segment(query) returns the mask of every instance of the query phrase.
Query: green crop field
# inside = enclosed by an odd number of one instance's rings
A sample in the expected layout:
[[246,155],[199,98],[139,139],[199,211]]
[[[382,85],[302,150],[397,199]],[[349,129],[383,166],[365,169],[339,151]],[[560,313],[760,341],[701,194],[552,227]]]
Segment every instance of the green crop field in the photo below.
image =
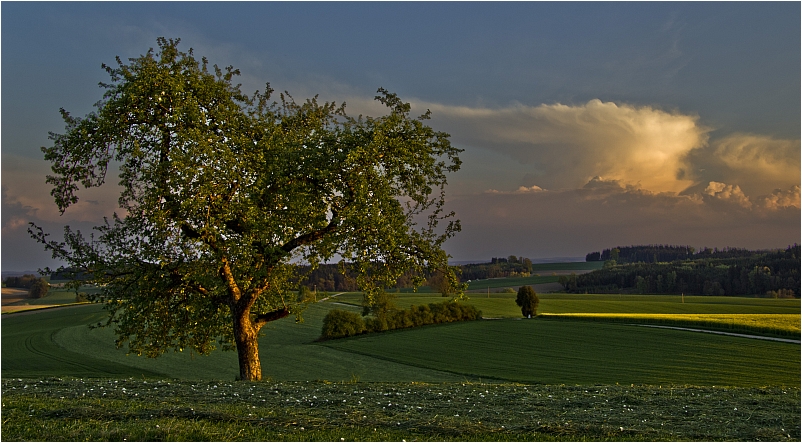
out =
[[799,386],[800,378],[799,345],[689,332],[649,328],[641,326],[548,320],[509,319],[463,323],[392,332],[380,335],[369,335],[327,342],[327,347],[388,361],[459,374],[471,379],[516,381],[530,383],[557,384],[613,384],[617,383],[746,386],[778,385]]

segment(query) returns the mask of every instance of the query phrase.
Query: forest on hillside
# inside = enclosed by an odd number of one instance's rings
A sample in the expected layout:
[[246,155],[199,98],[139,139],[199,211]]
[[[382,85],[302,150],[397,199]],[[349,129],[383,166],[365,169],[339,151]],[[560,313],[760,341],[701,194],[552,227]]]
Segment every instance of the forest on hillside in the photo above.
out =
[[[707,248],[695,253],[692,248],[681,246],[641,246],[619,247],[603,251],[599,257],[608,257],[604,267],[588,274],[565,276],[561,277],[560,282],[568,292],[583,293],[691,294],[698,295],[750,295],[787,298],[800,296],[800,246],[796,244],[784,250],[754,251],[736,249],[712,250]],[[684,257],[666,261],[657,261],[654,257]],[[588,254],[589,261],[593,261],[596,253]]]
[[[490,262],[460,265],[457,274],[462,282],[471,280],[520,276],[529,276],[532,270],[532,262],[529,258],[513,256],[492,258]],[[308,266],[303,266],[299,268],[301,275],[305,275],[300,284],[312,290],[323,291],[358,291],[354,273],[349,272],[347,264],[321,264],[315,270],[310,270]],[[442,276],[438,273],[424,276],[424,284],[433,288],[442,286]],[[413,276],[408,273],[401,276],[396,283],[395,288],[409,288],[413,286]]]
[[592,252],[586,255],[586,261],[606,261],[613,260],[617,263],[654,263],[703,258],[723,258],[748,257],[760,252],[741,248],[704,248],[697,252],[694,247],[686,246],[662,245],[643,245],[639,246],[619,246],[598,252]]

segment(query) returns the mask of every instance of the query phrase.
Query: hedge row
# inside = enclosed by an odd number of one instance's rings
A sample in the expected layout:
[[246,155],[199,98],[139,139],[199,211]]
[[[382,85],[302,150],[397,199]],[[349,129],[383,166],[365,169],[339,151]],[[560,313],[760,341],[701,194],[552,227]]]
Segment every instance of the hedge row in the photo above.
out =
[[472,320],[477,320],[481,318],[481,312],[471,305],[465,305],[454,302],[444,302],[418,306],[412,306],[407,310],[397,310],[389,311],[381,315],[364,319],[358,313],[336,309],[329,312],[324,319],[321,338],[325,339],[340,338],[370,332],[378,332],[433,324]]

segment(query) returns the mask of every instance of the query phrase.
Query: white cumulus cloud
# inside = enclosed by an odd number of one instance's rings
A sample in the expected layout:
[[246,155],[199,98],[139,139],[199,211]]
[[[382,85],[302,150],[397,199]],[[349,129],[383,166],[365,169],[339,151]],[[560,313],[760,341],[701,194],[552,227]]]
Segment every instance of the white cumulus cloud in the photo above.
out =
[[716,198],[717,199],[733,202],[745,208],[751,208],[752,204],[748,197],[743,192],[738,185],[728,185],[720,182],[710,181],[704,192],[705,194]]
[[761,201],[762,205],[767,209],[772,210],[777,210],[783,208],[800,208],[800,185],[793,185],[790,189],[786,190],[777,189],[771,194],[762,198]]

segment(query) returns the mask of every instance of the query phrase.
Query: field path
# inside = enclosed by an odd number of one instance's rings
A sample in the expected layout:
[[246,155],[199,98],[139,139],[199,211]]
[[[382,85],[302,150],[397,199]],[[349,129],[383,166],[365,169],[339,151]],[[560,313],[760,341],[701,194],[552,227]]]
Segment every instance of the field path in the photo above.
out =
[[341,293],[334,294],[330,296],[323,298],[317,301],[320,302],[321,302],[329,299],[340,295],[344,293],[345,292],[339,292]]
[[719,331],[689,328],[657,325],[638,325],[638,326],[667,329],[690,331],[695,332],[699,332],[723,335],[739,337],[774,341],[799,344],[802,344],[802,341],[798,340],[771,337],[754,335],[736,333],[732,333]]

